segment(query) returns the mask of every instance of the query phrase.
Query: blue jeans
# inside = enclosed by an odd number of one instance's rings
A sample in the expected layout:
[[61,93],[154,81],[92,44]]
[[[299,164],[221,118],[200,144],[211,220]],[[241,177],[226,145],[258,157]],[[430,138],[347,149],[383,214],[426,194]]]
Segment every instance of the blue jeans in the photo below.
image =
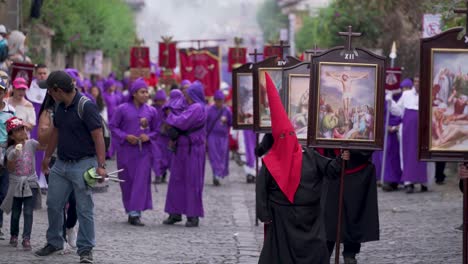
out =
[[31,239],[31,234],[33,222],[33,212],[38,193],[40,190],[36,188],[31,188],[33,195],[29,197],[13,197],[13,203],[11,213],[11,225],[10,232],[11,236],[15,236],[18,237],[19,233],[19,226],[21,213],[23,213],[24,225],[23,230],[23,239]]
[[90,187],[86,185],[83,175],[86,170],[92,167],[96,167],[97,163],[96,158],[89,158],[74,162],[66,162],[58,159],[52,168],[49,176],[49,180],[47,202],[47,206],[49,226],[47,232],[47,242],[56,248],[63,248],[64,239],[63,238],[63,221],[64,207],[71,192],[74,191],[76,202],[76,206],[79,224],[79,228],[78,232],[77,241],[78,254],[91,250],[95,245],[95,237],[94,218],[93,211],[94,205],[92,197],[92,191]]

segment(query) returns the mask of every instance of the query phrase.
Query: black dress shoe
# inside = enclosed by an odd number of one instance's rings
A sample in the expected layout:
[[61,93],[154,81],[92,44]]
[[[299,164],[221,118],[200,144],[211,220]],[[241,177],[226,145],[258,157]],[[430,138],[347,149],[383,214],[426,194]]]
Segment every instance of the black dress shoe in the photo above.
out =
[[344,257],[344,263],[347,264],[357,264],[357,261],[355,257]]
[[428,191],[428,187],[424,185],[421,184],[421,192],[427,192]]
[[187,221],[185,225],[187,227],[198,227],[199,225],[199,218],[197,217],[187,217]]
[[220,186],[220,182],[215,176],[213,179],[213,185],[216,186]]
[[387,183],[386,183],[382,185],[382,190],[388,192],[394,191],[393,187],[389,184]]
[[178,222],[182,221],[182,219],[181,215],[177,215],[171,214],[167,219],[163,221],[163,224],[168,225],[172,225]]
[[255,176],[254,176],[250,174],[248,174],[247,177],[246,181],[248,182],[246,183],[255,183]]
[[161,184],[162,182],[162,177],[156,177],[154,181],[154,184]]
[[405,192],[409,194],[412,193],[414,193],[414,184],[407,184],[409,185],[405,185]]
[[140,217],[131,217],[130,222],[131,225],[138,226],[144,226],[144,223],[142,223]]

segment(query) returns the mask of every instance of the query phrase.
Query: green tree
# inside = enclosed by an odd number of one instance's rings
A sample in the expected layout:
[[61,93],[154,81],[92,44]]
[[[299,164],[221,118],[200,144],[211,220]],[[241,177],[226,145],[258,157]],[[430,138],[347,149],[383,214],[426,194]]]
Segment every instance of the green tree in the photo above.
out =
[[279,29],[288,27],[288,19],[286,15],[282,14],[275,0],[265,0],[259,9],[257,13],[257,20],[262,31],[265,42],[269,42],[271,41],[276,42],[279,38]]
[[136,34],[135,29],[136,28],[132,11],[123,0],[77,0],[71,1],[49,0],[44,2],[41,11],[41,17],[36,21],[32,21],[32,23],[41,23],[55,31],[55,35],[52,44],[54,50],[62,50],[69,54],[85,53],[88,50],[99,49],[103,50],[105,56],[112,58],[114,66],[118,65],[122,58],[121,54],[128,51],[129,48],[134,42]]

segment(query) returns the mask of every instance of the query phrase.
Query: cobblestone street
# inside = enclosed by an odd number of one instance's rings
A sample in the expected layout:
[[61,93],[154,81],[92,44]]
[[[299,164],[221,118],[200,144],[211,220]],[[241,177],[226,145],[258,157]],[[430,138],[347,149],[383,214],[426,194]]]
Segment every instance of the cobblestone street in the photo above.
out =
[[[263,226],[254,226],[254,185],[247,185],[241,169],[231,162],[231,176],[223,182],[222,187],[212,187],[211,177],[206,177],[204,197],[205,207],[205,218],[201,219],[199,228],[186,228],[181,224],[167,227],[161,224],[166,215],[163,211],[167,184],[157,185],[158,190],[153,196],[155,210],[144,213],[143,218],[146,227],[134,227],[127,224],[127,218],[122,208],[118,185],[111,183],[108,192],[95,194],[95,208],[97,243],[95,250],[95,263],[189,263],[212,264],[231,263],[248,264],[257,262],[263,236]],[[388,193],[379,192],[379,203],[381,230],[381,241],[364,244],[358,259],[359,263],[371,264],[378,263],[425,263],[461,263],[461,251],[462,233],[453,230],[461,223],[461,195],[457,188],[456,180],[452,176],[446,185],[436,187],[428,193],[408,195],[402,192]],[[0,263],[78,263],[79,258],[73,253],[43,258],[36,257],[30,252],[25,252],[8,246],[8,240],[0,241]],[[35,211],[32,241],[33,249],[37,249],[45,243],[45,232],[47,224],[46,210]],[[9,239],[9,216],[6,216],[4,231]]]

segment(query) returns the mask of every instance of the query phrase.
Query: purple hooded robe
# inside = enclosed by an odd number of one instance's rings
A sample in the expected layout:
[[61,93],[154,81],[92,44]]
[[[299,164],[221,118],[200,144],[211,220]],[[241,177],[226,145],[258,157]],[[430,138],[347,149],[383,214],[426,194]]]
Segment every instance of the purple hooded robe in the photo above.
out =
[[187,90],[187,95],[191,98],[194,103],[190,104],[187,109],[178,115],[170,113],[165,121],[171,126],[186,131],[191,130],[192,132],[185,136],[180,136],[177,140],[177,148],[173,155],[170,169],[171,173],[169,181],[166,200],[165,211],[170,214],[183,214],[189,217],[203,217],[204,215],[202,198],[204,182],[205,162],[205,151],[206,133],[205,124],[206,120],[205,99],[202,85],[198,83],[193,83]]
[[[110,125],[114,142],[119,145],[119,151],[117,155],[117,167],[124,170],[119,173],[119,178],[126,181],[120,183],[124,208],[127,212],[134,211],[140,211],[152,209],[151,180],[152,148],[152,143],[156,138],[157,123],[158,119],[157,114],[154,108],[145,104],[138,107],[131,101],[118,106],[112,118]],[[149,135],[150,141],[134,145],[130,144],[126,139],[126,135],[134,135],[138,137],[142,134]],[[146,89],[147,87],[143,80],[137,79],[132,86],[132,95],[140,89]]]

